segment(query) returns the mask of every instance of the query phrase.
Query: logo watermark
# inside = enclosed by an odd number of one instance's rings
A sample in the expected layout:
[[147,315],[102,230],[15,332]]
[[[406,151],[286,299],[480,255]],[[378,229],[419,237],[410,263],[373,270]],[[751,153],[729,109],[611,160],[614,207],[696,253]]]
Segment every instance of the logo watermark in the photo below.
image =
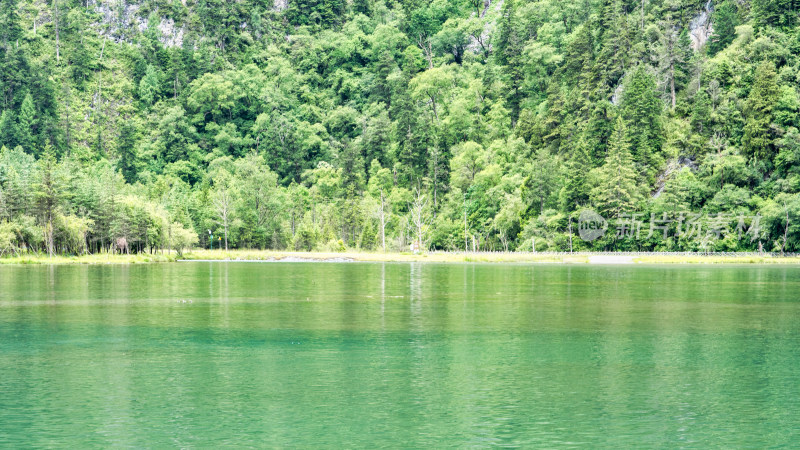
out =
[[747,215],[727,213],[707,214],[695,213],[686,211],[670,213],[665,212],[660,214],[629,213],[621,214],[617,218],[607,219],[592,210],[583,210],[578,217],[578,229],[581,239],[588,242],[593,241],[612,231],[616,240],[629,239],[633,240],[650,239],[656,236],[665,239],[671,236],[683,239],[704,242],[730,237],[740,240],[749,236],[750,243],[758,238],[760,230],[760,215]]
[[585,241],[590,242],[603,236],[607,230],[608,226],[607,220],[593,210],[582,210],[579,218],[578,229],[580,237]]

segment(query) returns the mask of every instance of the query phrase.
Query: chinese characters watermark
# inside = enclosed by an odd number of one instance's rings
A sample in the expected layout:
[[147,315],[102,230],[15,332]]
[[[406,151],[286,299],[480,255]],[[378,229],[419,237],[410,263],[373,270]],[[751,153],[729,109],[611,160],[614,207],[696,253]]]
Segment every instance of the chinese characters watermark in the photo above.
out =
[[648,239],[655,237],[666,239],[672,236],[681,239],[708,242],[730,237],[740,240],[747,237],[752,242],[758,238],[760,230],[760,215],[748,215],[728,213],[704,214],[684,211],[671,213],[665,212],[660,214],[624,213],[613,219],[606,219],[593,210],[583,210],[578,218],[578,230],[581,238],[589,243],[603,236],[610,230],[618,240],[631,239],[631,240]]

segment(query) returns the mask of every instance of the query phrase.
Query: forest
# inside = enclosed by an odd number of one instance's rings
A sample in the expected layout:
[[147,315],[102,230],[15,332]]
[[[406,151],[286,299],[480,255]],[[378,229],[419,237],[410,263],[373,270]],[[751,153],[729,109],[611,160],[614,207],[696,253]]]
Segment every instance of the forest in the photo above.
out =
[[[253,0],[0,0],[0,256],[28,252],[70,255],[103,252],[149,252],[197,247],[331,251],[360,250],[407,251],[414,241],[424,250],[591,251],[800,251],[800,2],[791,0]],[[607,218],[610,231],[593,241],[579,238],[579,218],[588,210]],[[619,232],[634,216],[642,219],[642,234]],[[708,226],[690,233],[684,217]],[[664,219],[653,234],[653,218]]]

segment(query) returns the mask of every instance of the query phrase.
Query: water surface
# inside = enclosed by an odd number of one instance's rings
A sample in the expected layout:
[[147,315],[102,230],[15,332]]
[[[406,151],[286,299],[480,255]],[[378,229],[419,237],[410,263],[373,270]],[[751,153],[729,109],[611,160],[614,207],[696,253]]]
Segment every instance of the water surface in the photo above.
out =
[[795,266],[615,266],[346,263],[240,263],[206,262],[129,266],[0,266],[0,446],[154,446],[207,447],[220,445],[314,447],[617,446],[760,447],[796,445],[800,437],[800,269]]

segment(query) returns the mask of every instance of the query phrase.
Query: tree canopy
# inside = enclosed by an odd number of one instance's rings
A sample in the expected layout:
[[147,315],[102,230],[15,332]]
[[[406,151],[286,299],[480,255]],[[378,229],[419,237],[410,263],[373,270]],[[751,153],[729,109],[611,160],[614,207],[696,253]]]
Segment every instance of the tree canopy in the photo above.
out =
[[[406,249],[414,240],[431,249],[530,249],[534,237],[540,250],[603,249],[799,251],[797,207],[800,190],[800,96],[800,28],[794,3],[779,0],[627,2],[619,0],[432,0],[353,0],[199,1],[133,0],[121,2],[2,0],[0,14],[0,255],[27,251],[71,254],[102,251],[139,252],[208,245],[212,236],[228,248],[319,249]],[[670,215],[659,230],[635,241],[619,231],[588,243],[577,238],[576,219],[589,208],[611,219],[632,214],[648,219]],[[710,232],[696,240],[686,231],[690,217],[701,217]]]

